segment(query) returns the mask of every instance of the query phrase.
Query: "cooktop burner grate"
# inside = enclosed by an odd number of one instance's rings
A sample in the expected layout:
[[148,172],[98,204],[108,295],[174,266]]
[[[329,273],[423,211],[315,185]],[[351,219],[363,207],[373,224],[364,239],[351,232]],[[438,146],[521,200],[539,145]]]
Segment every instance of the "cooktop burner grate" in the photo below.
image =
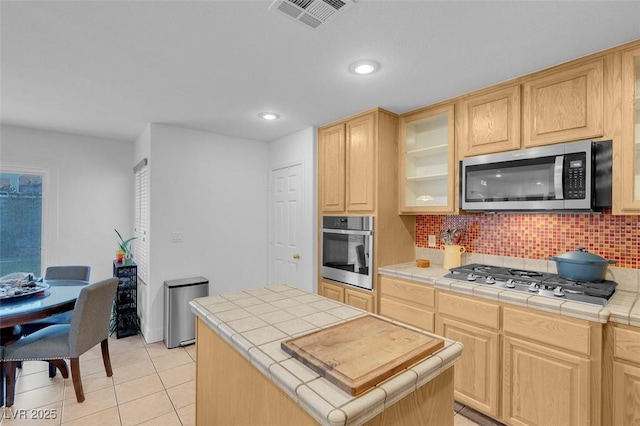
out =
[[568,300],[605,306],[609,299],[614,295],[617,284],[612,281],[602,281],[596,282],[574,281],[563,278],[557,274],[513,268],[509,268],[480,264],[471,264],[453,268],[445,277],[463,281],[473,282],[477,284],[526,292],[532,295],[561,298]]

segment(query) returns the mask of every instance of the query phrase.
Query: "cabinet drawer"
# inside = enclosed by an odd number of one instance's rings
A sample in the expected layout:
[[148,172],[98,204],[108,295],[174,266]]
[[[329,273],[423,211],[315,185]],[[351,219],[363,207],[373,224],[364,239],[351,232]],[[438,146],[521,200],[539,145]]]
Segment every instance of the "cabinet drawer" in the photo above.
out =
[[426,330],[434,333],[434,313],[429,311],[388,299],[387,300],[383,295],[380,300],[380,315]]
[[344,303],[351,306],[370,312],[374,312],[373,305],[373,295],[362,292],[349,289],[344,289]]
[[434,306],[434,289],[427,285],[423,285],[381,276],[381,293],[382,297],[389,296],[400,300],[433,308]]
[[461,296],[440,292],[438,298],[438,310],[440,314],[460,319],[479,325],[498,329],[499,325],[500,307],[495,304],[482,301],[474,300]]
[[614,357],[637,363],[640,363],[640,330],[637,331],[615,327],[614,330]]
[[533,340],[586,355],[590,355],[590,326],[587,324],[581,324],[547,316],[542,314],[526,312],[507,307],[503,308],[503,332]]

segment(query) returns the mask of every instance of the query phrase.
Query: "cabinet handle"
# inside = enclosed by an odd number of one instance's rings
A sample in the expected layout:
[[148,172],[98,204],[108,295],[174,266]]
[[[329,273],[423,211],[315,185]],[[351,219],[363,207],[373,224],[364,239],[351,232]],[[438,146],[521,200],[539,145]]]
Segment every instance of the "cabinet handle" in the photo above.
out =
[[297,253],[293,255],[293,259],[298,260],[300,259],[300,254]]

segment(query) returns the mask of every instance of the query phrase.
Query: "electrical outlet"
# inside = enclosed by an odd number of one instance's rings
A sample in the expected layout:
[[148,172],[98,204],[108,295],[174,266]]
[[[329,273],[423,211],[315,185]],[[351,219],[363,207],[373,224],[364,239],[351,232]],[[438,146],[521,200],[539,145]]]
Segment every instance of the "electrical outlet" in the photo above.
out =
[[436,236],[434,235],[429,235],[428,238],[428,247],[436,247]]
[[172,235],[171,242],[174,243],[180,243],[183,241],[182,236],[182,232],[173,232]]

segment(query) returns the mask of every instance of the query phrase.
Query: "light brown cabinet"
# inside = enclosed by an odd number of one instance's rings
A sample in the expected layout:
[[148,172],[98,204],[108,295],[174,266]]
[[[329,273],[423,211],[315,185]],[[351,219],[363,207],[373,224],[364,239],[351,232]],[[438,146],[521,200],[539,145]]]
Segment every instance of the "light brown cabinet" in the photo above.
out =
[[613,361],[612,424],[617,425],[629,425],[640,424],[640,329],[627,326],[616,326],[611,328],[614,337],[613,350]]
[[514,84],[505,87],[501,86],[491,90],[478,93],[462,100],[461,105],[461,122],[459,130],[459,136],[461,151],[461,157],[468,157],[478,155],[519,149],[521,145],[520,124],[520,84]]
[[453,102],[422,109],[402,116],[400,120],[399,153],[399,212],[405,214],[428,213],[453,213],[455,209],[456,168],[455,159],[455,119],[454,114],[455,108]]
[[340,283],[331,283],[323,280],[319,282],[318,289],[318,294],[333,300],[370,312],[375,312],[374,307],[374,298],[373,293],[357,290],[349,286],[338,284]]
[[469,405],[495,418],[499,418],[499,374],[500,370],[499,359],[499,333],[481,328],[470,324],[445,317],[441,317],[439,321],[439,333],[448,338],[460,342],[464,345],[465,350],[461,359],[456,365],[455,388],[455,399],[464,404]]
[[375,114],[368,115],[349,120],[346,124],[346,211],[370,212],[374,210],[376,174],[375,165]]
[[351,306],[370,312],[374,312],[374,298],[372,293],[367,293],[349,288],[345,288],[345,298],[344,303]]
[[500,308],[497,304],[460,295],[439,291],[438,298],[437,333],[451,339],[463,343],[465,349],[462,354],[461,358],[456,365],[456,371],[454,387],[455,391],[455,399],[496,419],[500,419],[499,391],[500,393],[500,337],[499,333],[500,321]]
[[509,424],[524,425],[547,425],[551,424],[574,425],[597,425],[601,424],[602,355],[602,324],[512,307],[503,307],[503,399],[503,421]]
[[319,129],[318,136],[319,175],[320,179],[319,183],[321,206],[321,211],[332,213],[360,212],[365,213],[374,211],[376,177],[375,162],[376,149],[375,144],[375,134],[376,116],[373,112],[338,124]]
[[550,349],[545,346],[510,337],[505,336],[503,361],[504,365],[504,385],[503,389],[504,419],[508,424],[525,425],[556,425],[579,426],[600,423],[590,421],[590,360],[562,351]]
[[374,225],[372,254],[370,259],[373,272],[373,291],[365,291],[322,277],[322,238],[318,238],[318,290],[320,294],[368,311],[377,312],[378,267],[410,261],[415,258],[415,216],[398,216],[397,194],[398,184],[398,115],[376,108],[318,128],[318,228],[322,227],[323,216],[372,216]]
[[622,52],[622,69],[621,73],[622,83],[622,135],[621,143],[616,144],[619,153],[621,170],[620,174],[621,184],[616,190],[620,191],[618,196],[621,200],[618,212],[624,214],[640,212],[640,46]]
[[344,124],[340,124],[318,130],[318,138],[319,176],[323,179],[319,182],[321,210],[325,212],[343,212],[345,209],[345,135],[346,133]]
[[318,294],[320,295],[339,302],[344,303],[345,297],[344,298],[345,290],[343,286],[336,284],[329,283],[325,281],[320,281],[318,285]]
[[431,285],[415,283],[400,279],[380,276],[380,297],[379,314],[386,317],[397,320],[402,322],[431,332],[435,332],[435,315],[434,310],[435,296],[435,291]]
[[600,58],[576,65],[561,66],[547,72],[542,72],[523,83],[523,146],[528,147],[599,137],[604,134],[603,118],[604,114],[603,91],[603,78],[604,58]]

